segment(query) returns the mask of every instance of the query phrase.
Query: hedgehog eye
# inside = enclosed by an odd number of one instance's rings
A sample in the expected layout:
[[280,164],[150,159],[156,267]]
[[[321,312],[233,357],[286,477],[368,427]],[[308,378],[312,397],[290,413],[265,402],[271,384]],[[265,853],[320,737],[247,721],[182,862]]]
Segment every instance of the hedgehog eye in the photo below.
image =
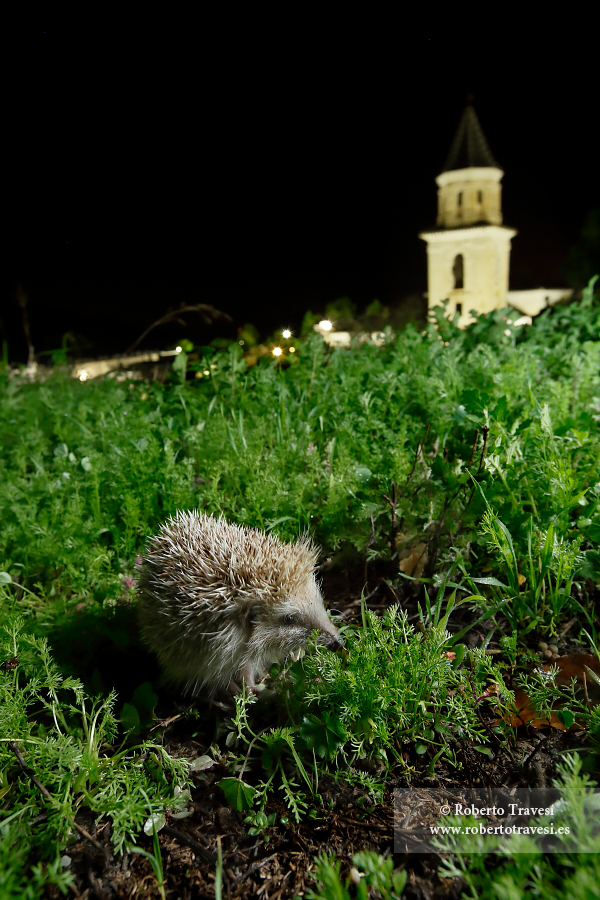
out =
[[297,616],[293,614],[289,613],[282,616],[282,623],[287,626],[292,626],[297,624],[298,620]]

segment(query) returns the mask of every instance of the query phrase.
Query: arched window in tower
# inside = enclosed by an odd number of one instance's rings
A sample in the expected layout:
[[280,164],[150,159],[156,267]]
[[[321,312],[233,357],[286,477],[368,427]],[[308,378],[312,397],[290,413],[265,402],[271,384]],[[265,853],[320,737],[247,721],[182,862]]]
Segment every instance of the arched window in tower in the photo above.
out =
[[453,267],[454,285],[454,289],[462,289],[464,286],[464,263],[462,254],[457,254],[455,258]]
[[462,191],[457,194],[457,205],[460,209],[462,206],[463,199],[463,195]]
[[477,195],[477,200],[480,205],[483,201],[483,194],[482,190],[478,190]]

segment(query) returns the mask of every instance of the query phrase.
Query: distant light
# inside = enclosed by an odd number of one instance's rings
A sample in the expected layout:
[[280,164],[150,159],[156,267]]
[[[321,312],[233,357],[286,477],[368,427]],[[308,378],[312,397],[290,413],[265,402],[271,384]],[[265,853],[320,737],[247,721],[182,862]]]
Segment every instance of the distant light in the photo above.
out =
[[320,330],[325,331],[330,331],[333,327],[333,323],[329,320],[321,320],[318,326]]
[[240,346],[243,346],[245,342],[243,341],[245,340],[239,340],[239,342],[238,342]]
[[175,349],[177,353],[181,353],[183,349],[181,346],[177,346]]
[[203,371],[203,375],[208,376],[210,375],[210,370],[206,369]]
[[275,357],[278,357],[283,354],[281,353],[283,352],[281,348],[280,347],[276,347],[274,348],[273,348],[272,352]]
[[292,336],[292,334],[291,330],[287,329],[282,330],[282,334],[283,338],[288,339]]
[[503,333],[507,336],[510,337],[512,334],[511,330],[509,329],[505,329]]
[[290,353],[294,353],[296,350],[296,348],[292,346],[289,349]]
[[512,325],[513,324],[513,320],[511,318],[507,318],[506,321],[508,325]]
[[87,371],[83,370],[82,370],[79,375],[79,381],[84,382],[88,379],[89,375]]

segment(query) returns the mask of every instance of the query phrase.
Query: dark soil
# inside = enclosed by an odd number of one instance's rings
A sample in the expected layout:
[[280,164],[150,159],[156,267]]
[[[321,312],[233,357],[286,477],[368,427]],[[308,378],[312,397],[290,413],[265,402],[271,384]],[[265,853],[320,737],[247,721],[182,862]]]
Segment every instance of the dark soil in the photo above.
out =
[[[190,817],[170,820],[158,834],[165,877],[165,895],[170,898],[214,898],[217,851],[220,843],[223,854],[223,898],[259,897],[269,900],[299,897],[313,885],[314,857],[323,852],[338,854],[344,879],[350,871],[352,854],[369,848],[383,854],[394,854],[394,789],[439,786],[452,790],[476,786],[548,787],[562,752],[584,746],[585,733],[519,727],[516,743],[509,748],[493,747],[493,760],[466,746],[459,755],[460,769],[437,763],[434,777],[418,776],[410,783],[393,771],[387,785],[383,804],[375,807],[365,805],[364,791],[323,776],[318,786],[325,805],[297,825],[275,794],[265,812],[276,814],[275,824],[260,836],[249,837],[243,814],[230,809],[216,783],[228,774],[226,755],[212,768],[194,776]],[[106,849],[105,855],[83,839],[68,849],[77,889],[68,896],[82,898],[106,898],[161,897],[149,860],[138,854],[113,855],[109,824],[80,816],[78,820]],[[182,698],[168,700],[159,711],[162,724],[154,730],[154,740],[161,734],[169,753],[190,760],[206,753],[213,742],[221,713],[199,701],[196,706],[201,718],[183,716]],[[409,870],[403,898],[459,898],[463,886],[458,879],[444,879],[437,876],[439,858],[434,855],[394,855],[395,866]],[[364,569],[334,569],[324,573],[324,592],[330,608],[343,613],[349,624],[360,620],[360,591],[364,582]],[[368,607],[380,613],[398,599],[416,621],[416,597],[390,589],[381,571],[370,575]],[[488,629],[485,623],[466,636],[465,642],[473,646],[484,640]],[[415,755],[406,759],[419,772],[426,772],[429,757]],[[460,608],[453,617],[452,627],[458,631],[467,623],[460,620]],[[138,845],[151,852],[152,839],[141,835]],[[558,647],[561,653],[569,652],[567,647]]]

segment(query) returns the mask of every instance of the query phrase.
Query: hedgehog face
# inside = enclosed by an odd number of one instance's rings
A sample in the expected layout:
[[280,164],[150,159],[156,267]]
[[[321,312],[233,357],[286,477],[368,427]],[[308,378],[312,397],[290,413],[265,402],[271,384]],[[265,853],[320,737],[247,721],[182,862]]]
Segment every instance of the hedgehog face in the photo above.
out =
[[313,576],[301,590],[295,592],[282,603],[273,606],[257,605],[250,607],[248,615],[248,638],[245,660],[246,667],[251,666],[256,674],[264,674],[273,662],[282,660],[295,653],[305,645],[314,629],[320,633],[319,642],[333,650],[341,649],[343,645],[341,637],[325,611],[321,594]]

